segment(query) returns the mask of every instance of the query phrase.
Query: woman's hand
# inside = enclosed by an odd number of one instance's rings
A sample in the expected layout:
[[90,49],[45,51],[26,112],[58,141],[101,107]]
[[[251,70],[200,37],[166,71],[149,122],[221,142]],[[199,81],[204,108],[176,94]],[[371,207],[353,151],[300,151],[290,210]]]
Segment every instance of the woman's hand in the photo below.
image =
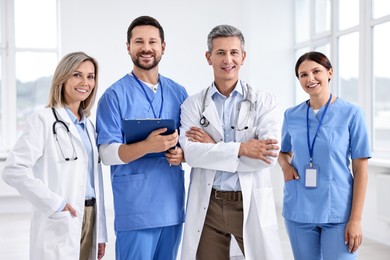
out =
[[77,217],[77,213],[75,209],[69,204],[67,203],[62,211],[70,211],[68,212],[72,215],[70,216]]
[[102,259],[105,254],[105,252],[106,244],[104,243],[99,243],[98,246],[98,260]]
[[284,181],[287,182],[292,180],[296,180],[300,178],[297,171],[296,170],[291,164],[291,162],[293,154],[290,152],[280,152],[279,155],[278,159],[279,165],[280,165],[284,175]]
[[345,244],[348,244],[348,251],[352,253],[356,252],[362,243],[362,234],[361,223],[358,221],[351,220],[347,223],[345,231]]
[[295,168],[290,164],[286,164],[282,169],[284,176],[284,181],[287,182],[293,180],[298,180],[300,178]]

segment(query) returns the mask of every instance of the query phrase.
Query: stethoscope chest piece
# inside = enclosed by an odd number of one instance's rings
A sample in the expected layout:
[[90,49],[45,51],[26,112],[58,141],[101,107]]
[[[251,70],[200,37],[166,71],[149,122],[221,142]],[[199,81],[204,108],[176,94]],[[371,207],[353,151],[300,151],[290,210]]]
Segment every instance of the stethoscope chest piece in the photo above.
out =
[[200,125],[204,127],[206,127],[211,123],[204,117],[206,116],[202,116],[200,119]]

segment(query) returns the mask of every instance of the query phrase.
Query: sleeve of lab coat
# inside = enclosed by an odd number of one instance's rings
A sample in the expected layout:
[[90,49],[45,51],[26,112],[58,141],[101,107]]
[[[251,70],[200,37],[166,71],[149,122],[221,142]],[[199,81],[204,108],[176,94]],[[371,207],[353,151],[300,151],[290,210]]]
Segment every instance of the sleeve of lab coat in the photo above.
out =
[[[278,147],[280,147],[280,121],[281,116],[279,107],[275,97],[267,92],[258,92],[256,109],[256,113],[254,127],[256,128],[255,133],[255,138],[260,140],[271,139],[276,139],[278,142]],[[237,171],[249,172],[253,171],[257,171],[275,165],[277,158],[273,157],[268,157],[272,162],[268,164],[261,160],[257,159],[252,159],[244,156],[240,157],[240,162],[237,168]],[[275,152],[279,153],[279,150]]]
[[[27,120],[25,129],[23,133],[17,141],[14,147],[8,156],[2,175],[5,182],[16,189],[24,198],[32,203],[36,207],[42,210],[43,213],[49,216],[56,212],[64,201],[62,197],[52,191],[39,179],[34,176],[33,169],[37,162],[43,155],[44,149],[47,144],[46,135],[47,130],[51,132],[52,126],[46,125],[43,117],[35,114]],[[48,169],[47,165],[42,167],[47,171]],[[53,174],[57,174],[55,171]]]

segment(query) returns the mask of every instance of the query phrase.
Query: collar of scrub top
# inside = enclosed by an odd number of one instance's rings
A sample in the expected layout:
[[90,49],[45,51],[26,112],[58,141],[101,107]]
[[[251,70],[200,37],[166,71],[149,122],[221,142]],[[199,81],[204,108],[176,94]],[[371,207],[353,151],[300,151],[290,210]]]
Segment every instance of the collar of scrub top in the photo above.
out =
[[160,80],[160,74],[158,77],[158,83],[160,87],[161,91],[161,104],[158,116],[155,111],[153,106],[152,101],[147,94],[143,85],[139,79],[136,76],[133,71],[131,73],[132,75],[135,79],[140,87],[143,91],[143,92],[149,103],[152,110],[153,114],[155,118],[161,118],[162,111],[164,102],[163,93],[163,87]]
[[310,100],[310,98],[307,102],[306,124],[307,128],[307,142],[309,150],[310,158],[310,167],[314,166],[313,165],[313,159],[314,146],[319,129],[322,124],[323,120],[329,106],[330,102],[332,98],[332,94],[330,94],[330,96],[327,102],[323,113],[321,117],[318,125],[311,145],[310,144],[309,118]]

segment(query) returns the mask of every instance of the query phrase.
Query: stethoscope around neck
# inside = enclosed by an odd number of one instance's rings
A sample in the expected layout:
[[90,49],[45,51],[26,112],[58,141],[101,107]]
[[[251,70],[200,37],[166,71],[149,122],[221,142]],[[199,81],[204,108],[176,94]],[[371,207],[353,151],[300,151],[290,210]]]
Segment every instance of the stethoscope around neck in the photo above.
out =
[[[248,123],[250,115],[254,106],[254,104],[251,99],[252,97],[252,91],[251,87],[247,84],[246,85],[247,91],[245,97],[239,102],[238,107],[238,112],[236,117],[236,121],[234,125],[232,123],[231,129],[235,130],[236,131],[243,131],[248,129],[249,128]],[[207,88],[202,101],[202,110],[201,117],[199,122],[202,127],[207,127],[210,123],[209,121],[203,114],[206,108],[206,101],[209,91],[212,86],[212,85]],[[247,114],[246,112],[246,119],[245,117],[244,127],[239,127],[238,123],[241,111],[242,104],[246,102],[249,102],[249,110]],[[245,94],[244,86],[243,89],[243,93]]]
[[[73,161],[78,159],[77,155],[69,128],[64,121],[58,119],[55,108],[53,107],[52,106],[52,111],[55,118],[55,121],[52,126],[53,134],[58,144],[61,154],[65,161]],[[73,152],[72,151],[72,156],[68,157],[69,156],[65,156],[64,152],[58,139],[57,132],[57,123],[65,129],[69,138],[69,141],[71,144]]]

